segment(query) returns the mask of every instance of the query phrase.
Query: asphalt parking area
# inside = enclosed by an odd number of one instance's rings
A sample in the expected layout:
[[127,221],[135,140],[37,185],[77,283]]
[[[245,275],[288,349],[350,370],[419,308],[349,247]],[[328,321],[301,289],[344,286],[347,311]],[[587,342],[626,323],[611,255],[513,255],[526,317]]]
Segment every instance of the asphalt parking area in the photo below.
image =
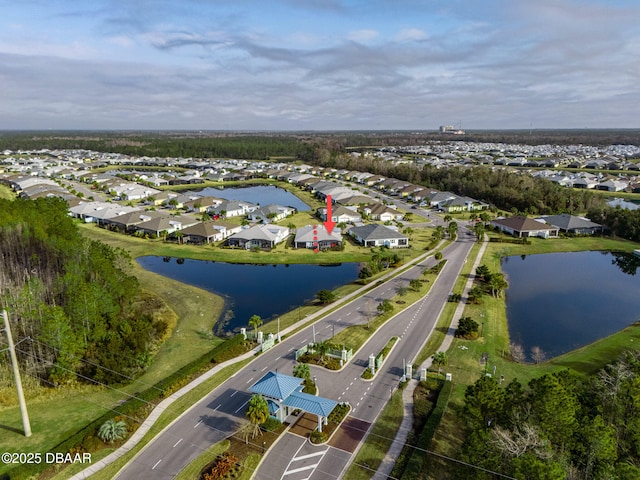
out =
[[363,438],[370,427],[371,423],[351,417],[347,417],[343,422],[339,429],[334,434],[328,444],[333,447],[352,453],[353,453]]

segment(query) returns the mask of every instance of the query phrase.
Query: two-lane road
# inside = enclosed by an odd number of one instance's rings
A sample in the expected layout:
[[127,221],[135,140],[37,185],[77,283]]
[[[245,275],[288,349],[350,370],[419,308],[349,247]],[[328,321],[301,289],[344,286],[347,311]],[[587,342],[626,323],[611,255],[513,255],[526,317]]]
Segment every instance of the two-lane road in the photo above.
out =
[[[381,299],[392,297],[399,286],[406,286],[410,280],[419,276],[423,268],[433,265],[435,261],[430,259],[407,270],[397,277],[375,288],[365,295],[342,307],[310,326],[293,335],[260,356],[197,403],[153,440],[117,476],[122,479],[154,478],[159,479],[172,478],[207,448],[235,432],[244,416],[249,396],[247,389],[270,369],[290,373],[294,365],[294,350],[312,341],[315,329],[316,340],[322,340],[350,325],[366,322],[366,315],[372,301],[378,303]],[[397,384],[402,371],[402,359],[410,360],[417,354],[433,327],[440,311],[448,296],[473,242],[462,238],[446,249],[445,256],[448,261],[428,296],[403,312],[382,327],[350,364],[340,372],[331,372],[314,367],[313,372],[317,379],[322,396],[348,402],[355,408],[351,415],[371,423],[389,398],[392,387]],[[379,352],[393,334],[402,337],[373,382],[364,382],[360,377],[369,354]],[[320,455],[314,451],[312,456],[305,458],[318,460],[317,467],[330,462],[328,472],[344,466],[350,457],[342,452]],[[294,459],[295,451],[283,450],[279,447],[271,451],[266,460],[277,457],[280,464],[289,465]],[[272,472],[259,478],[280,478],[283,472]],[[268,468],[272,461],[264,461],[264,468]],[[323,475],[313,478],[331,478]]]

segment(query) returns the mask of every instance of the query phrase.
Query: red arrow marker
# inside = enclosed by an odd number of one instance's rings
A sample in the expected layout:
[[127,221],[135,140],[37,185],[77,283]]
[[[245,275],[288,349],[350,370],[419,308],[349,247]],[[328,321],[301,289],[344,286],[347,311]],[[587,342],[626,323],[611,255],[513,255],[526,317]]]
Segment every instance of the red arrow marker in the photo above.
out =
[[326,200],[326,207],[327,213],[326,220],[327,221],[323,222],[328,234],[332,234],[331,233],[335,225],[335,223],[332,219],[332,200],[331,195],[327,195]]

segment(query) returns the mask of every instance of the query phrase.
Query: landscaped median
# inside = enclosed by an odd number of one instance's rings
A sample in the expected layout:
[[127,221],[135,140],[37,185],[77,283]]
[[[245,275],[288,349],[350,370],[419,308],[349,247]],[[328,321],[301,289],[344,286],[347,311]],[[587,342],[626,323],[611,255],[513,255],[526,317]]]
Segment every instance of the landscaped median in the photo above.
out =
[[397,336],[393,336],[381,351],[374,358],[373,365],[369,365],[369,367],[365,369],[361,377],[365,380],[372,380],[381,367],[391,351],[396,344],[399,338]]

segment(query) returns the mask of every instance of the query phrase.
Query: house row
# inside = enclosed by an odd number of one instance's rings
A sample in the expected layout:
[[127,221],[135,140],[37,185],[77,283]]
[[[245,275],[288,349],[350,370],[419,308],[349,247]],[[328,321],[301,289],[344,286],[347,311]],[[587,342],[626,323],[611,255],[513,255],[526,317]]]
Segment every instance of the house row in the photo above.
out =
[[[379,202],[375,202],[370,204],[358,207],[352,206],[345,206],[339,205],[332,209],[332,220],[337,223],[361,223],[364,215],[372,220],[386,222],[403,220],[404,212],[399,211],[393,206],[388,206]],[[327,207],[318,209],[318,215],[323,221],[327,221]]]
[[[271,249],[286,239],[291,233],[288,228],[270,224],[260,224],[242,230],[228,237],[227,244],[231,247],[246,249]],[[351,227],[347,232],[357,242],[366,247],[408,248],[410,239],[395,229],[378,224],[367,225]],[[341,229],[335,228],[329,233],[323,224],[300,227],[296,230],[293,242],[294,248],[301,248],[323,250],[341,247],[344,240]],[[186,235],[190,230],[184,230],[182,235]]]

